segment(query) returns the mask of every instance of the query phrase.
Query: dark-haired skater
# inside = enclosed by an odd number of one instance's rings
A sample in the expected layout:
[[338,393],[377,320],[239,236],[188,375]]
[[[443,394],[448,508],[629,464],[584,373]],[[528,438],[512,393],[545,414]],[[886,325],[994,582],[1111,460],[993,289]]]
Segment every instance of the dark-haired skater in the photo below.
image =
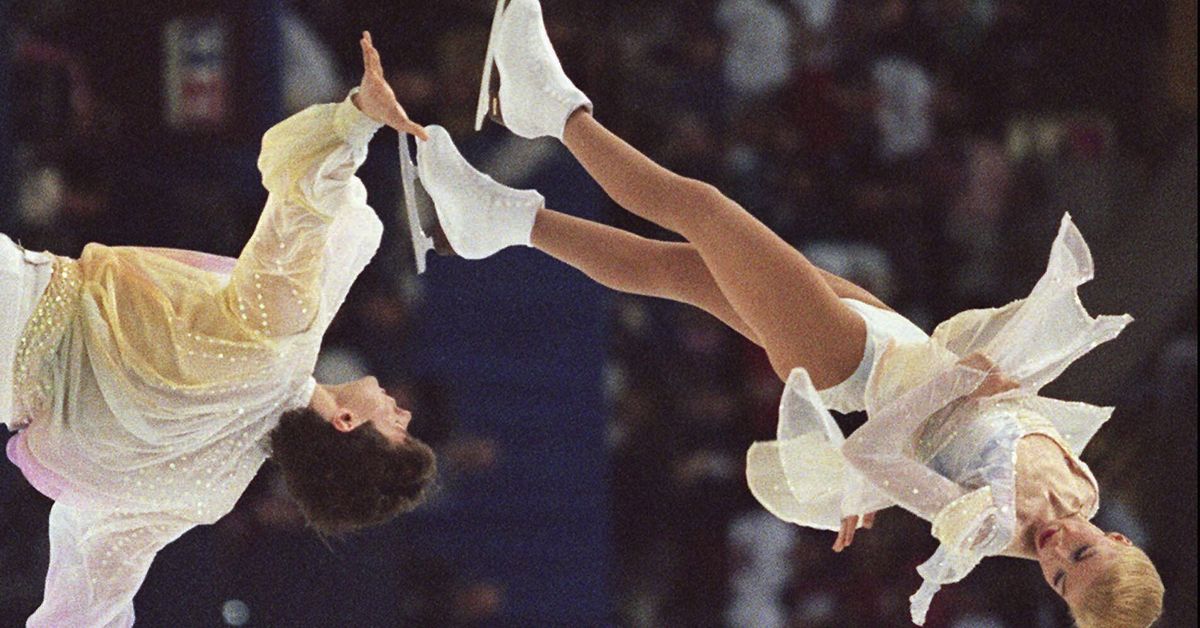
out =
[[267,457],[273,457],[312,527],[331,535],[386,521],[419,503],[436,470],[432,450],[406,432],[411,417],[369,377],[343,386],[321,386],[312,377],[321,339],[351,286],[377,250],[382,229],[354,172],[365,159],[367,142],[382,124],[424,137],[424,130],[409,120],[384,80],[379,57],[366,33],[361,41],[365,70],[361,85],[342,103],[309,107],[266,132],[258,165],[270,198],[252,237],[237,260],[184,251],[88,245],[78,260],[24,250],[0,234],[0,361],[0,420],[18,433],[8,441],[8,455],[37,489],[56,501],[50,513],[50,565],[42,604],[27,622],[30,627],[125,627],[134,623],[133,599],[158,551],[195,525],[212,523],[228,513]]

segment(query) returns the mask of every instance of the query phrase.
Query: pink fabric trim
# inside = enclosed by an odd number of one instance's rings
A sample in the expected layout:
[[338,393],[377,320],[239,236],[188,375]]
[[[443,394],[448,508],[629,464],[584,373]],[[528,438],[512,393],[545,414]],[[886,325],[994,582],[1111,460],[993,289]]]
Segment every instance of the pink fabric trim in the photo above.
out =
[[143,250],[165,257],[169,258],[197,269],[225,275],[231,274],[236,264],[236,259],[195,251],[165,248],[149,247],[137,247]]
[[27,480],[34,488],[47,497],[57,501],[70,485],[65,480],[39,463],[30,451],[26,442],[24,432],[18,432],[9,439],[6,445],[6,453],[9,460],[20,469]]

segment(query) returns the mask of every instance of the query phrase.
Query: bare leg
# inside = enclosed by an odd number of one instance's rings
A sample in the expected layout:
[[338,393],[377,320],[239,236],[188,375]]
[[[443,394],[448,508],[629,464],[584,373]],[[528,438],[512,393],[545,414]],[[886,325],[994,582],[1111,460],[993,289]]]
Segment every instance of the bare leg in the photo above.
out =
[[542,208],[538,213],[531,236],[533,246],[581,271],[602,285],[621,292],[669,299],[699,307],[720,320],[753,342],[761,345],[755,333],[739,316],[716,284],[704,262],[691,243],[654,241],[616,228]]
[[863,354],[866,332],[864,321],[842,303],[820,272],[805,257],[711,185],[677,175],[661,167],[603,127],[586,110],[579,110],[569,119],[563,135],[564,143],[613,200],[629,211],[683,235],[693,245],[733,309],[762,343],[777,373],[783,380],[794,367],[807,368],[817,388],[828,388],[845,380],[857,367]]
[[822,277],[834,292],[841,298],[848,298],[860,301],[888,311],[894,311],[893,309],[869,291],[854,283],[842,277],[829,272],[821,268],[817,268]]

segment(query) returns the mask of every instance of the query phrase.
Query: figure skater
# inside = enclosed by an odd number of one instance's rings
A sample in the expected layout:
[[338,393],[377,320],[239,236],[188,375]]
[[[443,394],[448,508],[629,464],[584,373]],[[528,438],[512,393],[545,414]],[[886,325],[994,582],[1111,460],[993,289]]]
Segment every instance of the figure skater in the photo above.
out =
[[366,190],[354,173],[366,158],[367,142],[383,124],[426,138],[423,128],[410,121],[383,77],[379,56],[365,32],[361,44],[365,69],[362,82],[343,103],[312,106],[267,131],[258,163],[269,198],[254,234],[237,260],[186,251],[88,245],[79,260],[23,250],[0,234],[0,294],[5,312],[0,329],[0,359],[7,361],[0,387],[0,411],[8,428],[20,431],[8,441],[7,453],[34,487],[54,500],[49,520],[50,560],[43,603],[28,620],[28,627],[129,626],[134,622],[133,600],[157,551],[196,525],[213,523],[230,511],[267,456],[274,459],[312,528],[323,534],[338,534],[389,520],[420,502],[436,471],[432,449],[406,432],[411,417],[369,377],[341,386],[319,385],[312,376],[321,339],[352,284],[377,250],[383,226],[366,203]]
[[[1028,297],[998,309],[965,311],[940,325],[931,337],[862,288],[813,266],[805,257],[711,185],[668,172],[609,131],[592,116],[591,102],[564,74],[547,37],[537,0],[500,1],[488,48],[481,101],[492,117],[519,136],[559,138],[610,197],[625,209],[683,236],[687,242],[658,242],[547,209],[540,194],[501,186],[465,163],[443,128],[429,126],[431,141],[418,143],[418,167],[450,246],[464,258],[482,258],[510,245],[531,245],[618,291],[677,300],[704,309],[764,349],[785,387],[776,441],[755,444],[748,453],[748,482],[757,499],[777,517],[803,525],[838,531],[834,551],[849,547],[860,524],[870,528],[874,511],[896,504],[931,522],[940,549],[918,569],[925,582],[911,600],[912,621],[922,624],[931,599],[941,585],[961,580],[984,556],[1005,555],[1038,560],[1047,583],[1064,598],[1081,626],[1148,626],[1160,612],[1163,586],[1149,558],[1120,533],[1105,533],[1088,521],[1098,509],[1098,483],[1078,455],[1112,410],[1038,396],[1038,391],[1089,350],[1117,335],[1130,319],[1126,316],[1090,317],[1078,300],[1076,288],[1092,277],[1092,261],[1084,240],[1066,216],[1054,243],[1047,271]],[[845,442],[827,407],[844,412],[866,410],[870,419]],[[498,90],[490,74],[498,69]]]

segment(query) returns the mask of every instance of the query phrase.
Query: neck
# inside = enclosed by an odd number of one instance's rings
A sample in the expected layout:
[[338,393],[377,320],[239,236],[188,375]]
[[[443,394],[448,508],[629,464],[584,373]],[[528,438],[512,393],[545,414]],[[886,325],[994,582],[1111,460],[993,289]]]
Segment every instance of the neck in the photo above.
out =
[[326,419],[330,419],[336,415],[338,408],[336,398],[330,389],[324,385],[318,384],[314,390],[313,396],[308,407],[312,409]]
[[1075,517],[1086,519],[1081,513],[1081,506],[1085,501],[1079,486],[1081,478],[1076,477],[1075,471],[1059,446],[1053,440],[1037,435],[1030,435],[1037,438],[1023,437],[1017,446],[1016,490],[1016,502],[1018,533],[1004,555],[1032,558],[1036,557],[1035,535],[1049,522]]

